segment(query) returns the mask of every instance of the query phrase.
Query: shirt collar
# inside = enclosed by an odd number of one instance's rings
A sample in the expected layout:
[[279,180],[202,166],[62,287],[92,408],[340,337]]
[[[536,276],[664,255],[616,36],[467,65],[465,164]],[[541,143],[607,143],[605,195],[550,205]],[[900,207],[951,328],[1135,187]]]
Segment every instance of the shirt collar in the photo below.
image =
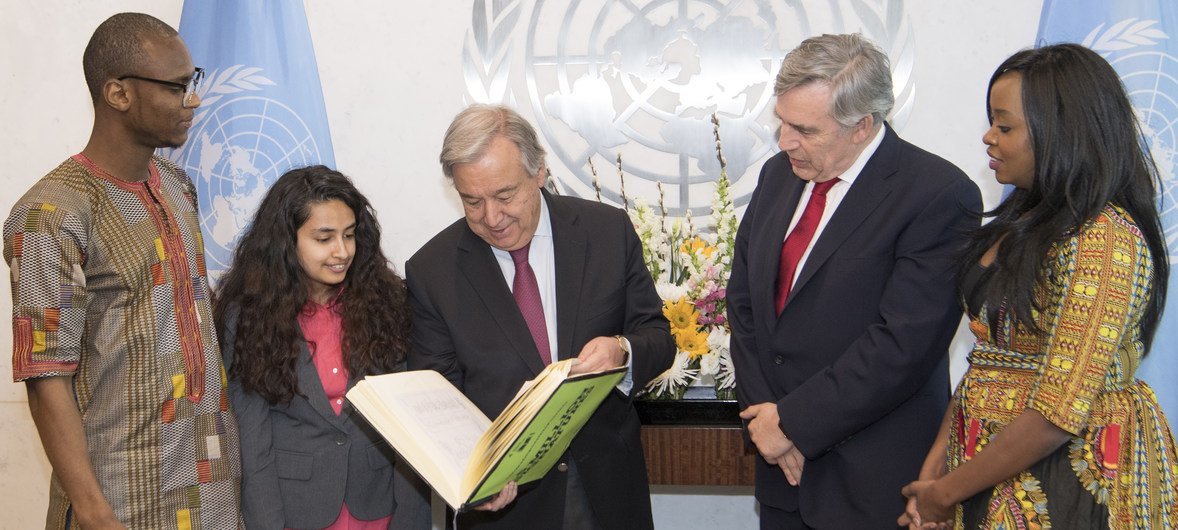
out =
[[886,133],[887,125],[883,123],[873,138],[856,159],[854,163],[842,174],[836,177],[847,184],[852,184],[857,178],[875,152],[881,144]]
[[533,237],[539,236],[552,238],[552,233],[551,220],[549,210],[547,204],[546,196],[541,191],[540,211],[540,215],[536,229]]
[[322,309],[329,309],[338,314],[342,314],[341,297],[343,290],[342,284],[325,304],[321,304],[308,298],[300,312],[310,317]]

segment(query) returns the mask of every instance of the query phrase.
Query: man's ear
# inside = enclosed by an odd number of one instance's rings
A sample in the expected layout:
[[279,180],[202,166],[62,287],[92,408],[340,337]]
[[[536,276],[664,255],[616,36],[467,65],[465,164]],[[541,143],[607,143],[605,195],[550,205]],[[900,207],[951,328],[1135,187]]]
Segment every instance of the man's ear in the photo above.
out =
[[102,102],[108,106],[120,112],[125,111],[130,107],[132,95],[128,92],[127,87],[123,82],[115,79],[110,79],[103,85],[102,92]]
[[542,189],[545,188],[548,178],[547,180],[548,175],[546,163],[542,163],[539,168],[536,174],[533,178],[538,182],[538,187]]
[[871,138],[875,128],[875,122],[873,114],[869,114],[860,119],[852,128],[852,141],[857,144],[865,142]]

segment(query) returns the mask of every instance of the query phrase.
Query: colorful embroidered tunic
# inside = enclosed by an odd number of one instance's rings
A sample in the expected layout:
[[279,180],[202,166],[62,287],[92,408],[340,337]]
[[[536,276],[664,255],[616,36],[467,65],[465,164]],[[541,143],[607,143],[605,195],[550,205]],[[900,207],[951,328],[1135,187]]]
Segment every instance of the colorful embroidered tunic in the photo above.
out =
[[1049,254],[1044,287],[1035,294],[1040,310],[1032,314],[1043,333],[1038,335],[1019,325],[1001,308],[993,313],[983,308],[971,317],[970,328],[978,339],[968,358],[970,365],[954,396],[958,407],[949,447],[949,468],[954,469],[983,450],[1002,429],[1026,409],[1038,411],[1050,422],[1074,436],[1059,450],[1011,479],[975,496],[958,509],[957,528],[1169,528],[1178,523],[1174,485],[1176,457],[1171,433],[1151,388],[1134,377],[1144,350],[1140,328],[1154,267],[1147,245],[1134,223],[1123,210],[1108,206],[1096,220],[1085,225],[1078,235],[1055,245]]
[[[240,527],[239,491],[240,457],[236,420],[229,411],[225,377],[211,313],[194,188],[186,175],[164,159],[154,157],[148,182],[128,183],[114,178],[78,154],[46,175],[17,202],[4,226],[4,256],[11,269],[13,301],[13,374],[16,381],[53,376],[71,376],[89,450],[101,490],[122,522],[132,528],[222,529]],[[55,475],[52,481],[47,528],[78,527],[68,499]]]

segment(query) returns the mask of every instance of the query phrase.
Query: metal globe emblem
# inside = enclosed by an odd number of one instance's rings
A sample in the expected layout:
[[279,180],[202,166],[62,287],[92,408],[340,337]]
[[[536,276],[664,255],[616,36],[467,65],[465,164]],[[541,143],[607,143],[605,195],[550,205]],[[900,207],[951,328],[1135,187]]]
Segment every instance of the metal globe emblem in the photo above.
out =
[[668,190],[668,214],[708,216],[714,183],[720,173],[710,115],[717,114],[736,205],[746,204],[762,161],[777,152],[773,81],[784,55],[804,38],[823,33],[860,31],[879,44],[892,59],[897,103],[892,122],[906,120],[915,92],[911,79],[914,48],[902,1],[834,0],[819,10],[783,0],[592,0],[517,2],[476,1],[463,57],[468,102],[507,103],[530,113],[549,150],[572,174],[556,174],[562,192],[583,197],[595,194],[588,159],[594,159],[604,200],[622,205],[618,168],[610,169],[621,154],[626,196],[656,197],[658,182]]

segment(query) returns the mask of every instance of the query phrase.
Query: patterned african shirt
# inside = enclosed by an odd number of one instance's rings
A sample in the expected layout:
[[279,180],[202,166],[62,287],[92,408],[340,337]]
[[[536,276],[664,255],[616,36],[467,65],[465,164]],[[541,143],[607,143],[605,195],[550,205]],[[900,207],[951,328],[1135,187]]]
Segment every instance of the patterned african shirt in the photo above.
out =
[[[148,182],[130,183],[118,180],[79,154],[67,160],[39,181],[17,202],[4,226],[4,256],[11,269],[13,301],[13,372],[15,381],[52,376],[71,376],[90,455],[101,489],[120,520],[130,528],[221,529],[239,527],[240,454],[236,421],[229,410],[225,377],[211,311],[194,187],[184,173],[166,160],[154,156]],[[52,483],[47,529],[77,528],[69,502],[55,474]]]
[[1026,409],[1034,410],[1074,437],[1053,454],[1006,481],[958,506],[957,528],[1173,528],[1178,522],[1174,482],[1177,460],[1171,432],[1150,387],[1134,377],[1144,352],[1141,324],[1154,271],[1149,249],[1137,226],[1124,210],[1110,206],[1076,235],[1055,245],[1049,254],[1044,285],[1036,293],[1038,308],[1032,316],[1043,331],[1040,335],[1016,323],[1003,307],[992,313],[984,308],[971,318],[970,327],[977,340],[968,358],[970,367],[956,391],[955,427],[949,443],[949,468],[954,469],[985,449],[995,436]]

